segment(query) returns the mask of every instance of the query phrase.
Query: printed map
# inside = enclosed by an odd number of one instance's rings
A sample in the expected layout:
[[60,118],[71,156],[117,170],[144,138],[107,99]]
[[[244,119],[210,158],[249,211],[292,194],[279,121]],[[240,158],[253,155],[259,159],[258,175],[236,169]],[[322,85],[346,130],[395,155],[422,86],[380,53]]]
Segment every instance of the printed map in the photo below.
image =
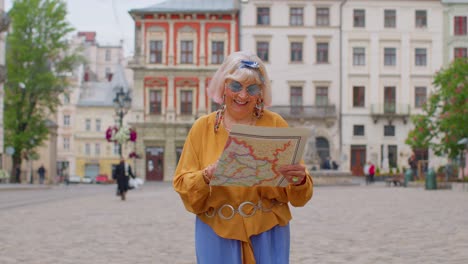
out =
[[298,163],[302,158],[305,144],[310,133],[309,129],[301,128],[273,128],[238,125],[233,127],[226,143],[225,148],[218,162],[217,168],[215,172],[215,177],[210,184],[215,186],[219,185],[226,186],[278,186],[283,187],[288,184],[278,170],[282,165]]

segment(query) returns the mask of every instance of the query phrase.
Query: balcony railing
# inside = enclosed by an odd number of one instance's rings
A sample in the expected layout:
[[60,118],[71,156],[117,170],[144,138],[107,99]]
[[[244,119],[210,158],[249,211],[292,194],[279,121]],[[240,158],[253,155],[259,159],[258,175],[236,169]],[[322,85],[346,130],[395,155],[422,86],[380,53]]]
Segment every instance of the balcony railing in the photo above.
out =
[[335,119],[337,118],[336,109],[335,105],[331,105],[317,106],[318,105],[310,106],[293,106],[289,105],[287,106],[272,106],[268,108],[270,110],[279,114],[286,119],[331,119],[329,118]]
[[371,115],[373,118],[375,123],[381,118],[385,119],[385,118],[390,120],[388,121],[390,121],[397,118],[402,118],[405,124],[407,119],[410,115],[410,106],[411,105],[407,104],[385,103],[383,104],[371,104]]

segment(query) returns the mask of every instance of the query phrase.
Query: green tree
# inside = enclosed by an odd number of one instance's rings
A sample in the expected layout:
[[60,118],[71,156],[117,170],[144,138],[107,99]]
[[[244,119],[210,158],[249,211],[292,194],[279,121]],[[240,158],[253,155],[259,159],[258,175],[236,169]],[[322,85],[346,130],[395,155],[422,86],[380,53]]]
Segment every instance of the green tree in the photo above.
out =
[[414,148],[419,147],[431,148],[438,156],[446,154],[451,158],[455,157],[463,150],[464,146],[458,145],[457,142],[468,135],[468,59],[465,58],[456,59],[446,68],[437,73],[433,83],[436,89],[428,99],[423,108],[423,114],[413,116],[414,129],[409,132],[406,143]]
[[12,146],[16,149],[13,158],[13,168],[21,164],[22,158],[34,156],[34,149],[43,143],[48,136],[47,120],[55,113],[57,107],[60,103],[59,95],[64,93],[67,83],[66,74],[70,73],[81,57],[72,51],[66,37],[73,29],[66,20],[67,11],[65,2],[60,0],[15,0],[9,14],[11,18],[11,30],[7,37],[7,50],[6,54],[7,78],[5,85],[5,105],[4,118],[5,142],[7,146]]

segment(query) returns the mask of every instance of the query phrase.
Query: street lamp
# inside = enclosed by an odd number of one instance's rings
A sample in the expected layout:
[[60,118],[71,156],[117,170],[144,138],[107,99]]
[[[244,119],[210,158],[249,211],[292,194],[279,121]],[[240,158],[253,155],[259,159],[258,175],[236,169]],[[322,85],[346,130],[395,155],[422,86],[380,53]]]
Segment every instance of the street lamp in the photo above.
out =
[[[131,102],[132,100],[129,94],[128,90],[125,92],[123,87],[120,87],[113,101],[115,112],[119,119],[119,129],[122,129],[123,125],[123,119],[131,107]],[[119,154],[121,158],[122,156],[122,145],[119,141]]]

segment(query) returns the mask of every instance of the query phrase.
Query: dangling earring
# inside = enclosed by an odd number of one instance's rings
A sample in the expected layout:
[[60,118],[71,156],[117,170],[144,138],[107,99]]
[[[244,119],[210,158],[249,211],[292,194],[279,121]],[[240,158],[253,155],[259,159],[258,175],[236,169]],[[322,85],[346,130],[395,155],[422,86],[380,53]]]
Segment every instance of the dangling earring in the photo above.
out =
[[261,97],[259,98],[258,98],[253,112],[253,116],[259,119],[263,116],[264,109],[264,105],[263,98]]
[[225,102],[225,93],[223,96],[223,102],[220,109],[217,110],[215,121],[214,130],[215,134],[218,131],[219,127],[223,120],[226,107]]

